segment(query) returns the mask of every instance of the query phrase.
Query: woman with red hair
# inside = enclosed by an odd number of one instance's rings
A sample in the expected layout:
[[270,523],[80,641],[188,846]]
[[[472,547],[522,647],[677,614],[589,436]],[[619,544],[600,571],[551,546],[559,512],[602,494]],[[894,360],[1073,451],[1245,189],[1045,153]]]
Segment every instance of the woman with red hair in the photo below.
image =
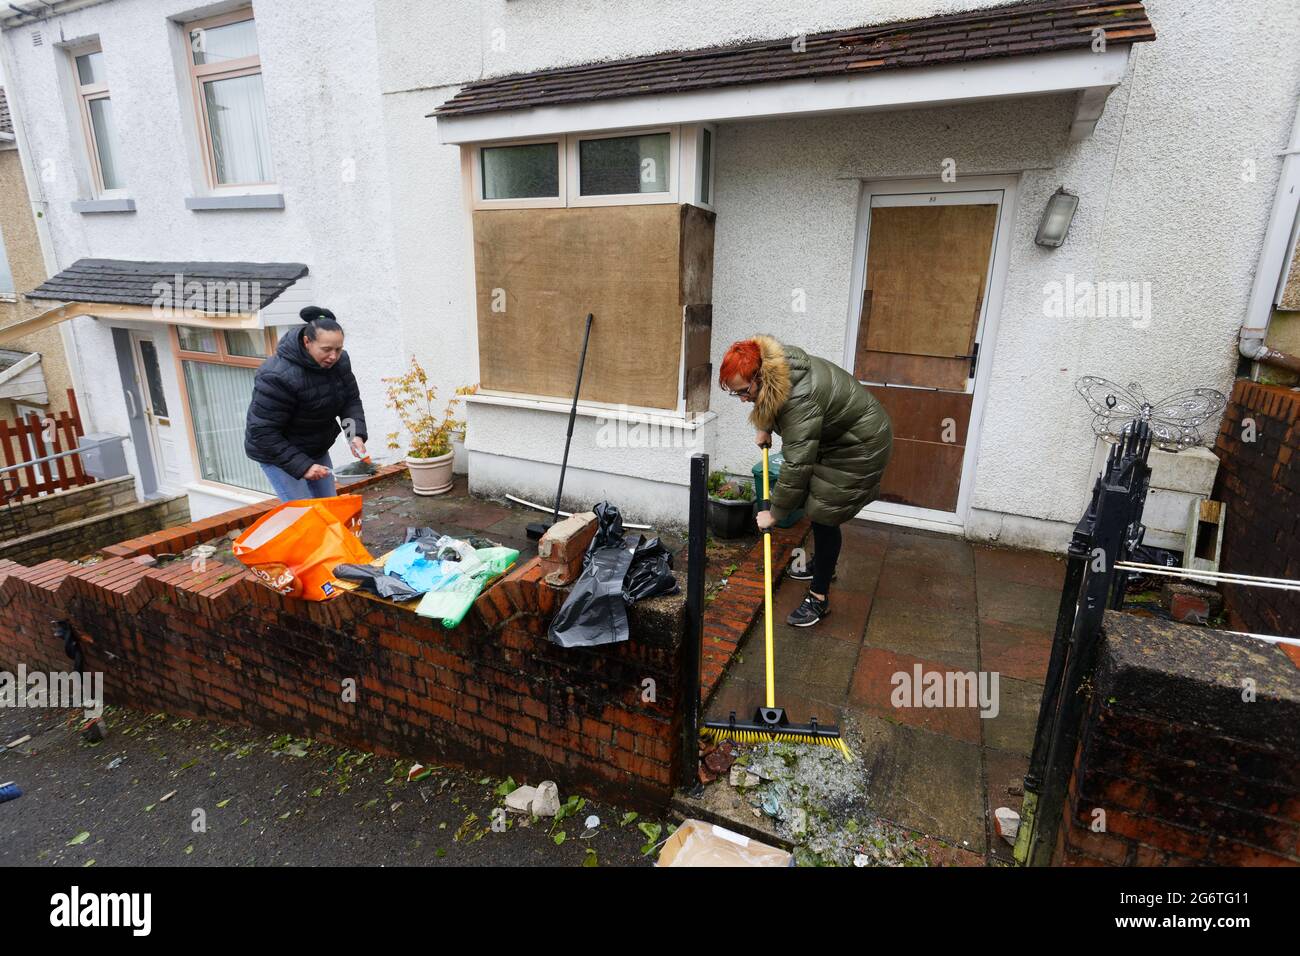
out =
[[811,581],[808,595],[786,620],[793,626],[810,627],[830,613],[828,594],[842,543],[840,527],[879,496],[881,476],[892,452],[892,426],[886,411],[851,374],[837,365],[764,334],[732,344],[722,359],[719,380],[725,391],[754,406],[750,415],[759,447],[770,446],[773,432],[782,438],[783,465],[771,492],[771,510],[758,513],[758,527],[765,531],[802,506],[812,521],[814,556],[807,569],[792,568],[786,573],[794,579]]

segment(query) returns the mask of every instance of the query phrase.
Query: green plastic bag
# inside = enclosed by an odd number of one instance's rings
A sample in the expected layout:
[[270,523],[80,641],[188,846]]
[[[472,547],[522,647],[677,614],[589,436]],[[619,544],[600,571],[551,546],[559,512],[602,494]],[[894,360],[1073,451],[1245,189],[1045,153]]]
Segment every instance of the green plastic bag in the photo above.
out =
[[458,575],[439,587],[426,593],[416,609],[416,613],[422,616],[440,619],[444,627],[450,629],[459,625],[489,579],[511,568],[519,558],[518,550],[500,547],[475,550],[475,554],[484,566],[472,575]]

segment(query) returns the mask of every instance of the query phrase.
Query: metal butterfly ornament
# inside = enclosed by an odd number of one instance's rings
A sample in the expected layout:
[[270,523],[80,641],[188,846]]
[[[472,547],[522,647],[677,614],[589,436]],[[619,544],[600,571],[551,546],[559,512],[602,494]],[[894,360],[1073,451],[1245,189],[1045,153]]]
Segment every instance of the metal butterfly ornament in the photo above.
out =
[[1097,376],[1083,376],[1076,382],[1076,388],[1095,415],[1091,425],[1098,436],[1120,438],[1134,421],[1145,421],[1150,427],[1155,445],[1167,451],[1180,451],[1204,443],[1198,428],[1217,416],[1227,407],[1227,397],[1213,389],[1199,388],[1178,392],[1156,402],[1149,401],[1139,384],[1131,383],[1126,388]]

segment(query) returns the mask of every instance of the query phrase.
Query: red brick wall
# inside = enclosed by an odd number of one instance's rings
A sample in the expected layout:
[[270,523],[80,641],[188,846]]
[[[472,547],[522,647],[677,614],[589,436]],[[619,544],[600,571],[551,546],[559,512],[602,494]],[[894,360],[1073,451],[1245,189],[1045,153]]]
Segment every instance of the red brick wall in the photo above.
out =
[[[1300,866],[1300,737],[1300,670],[1278,646],[1231,637],[1210,629],[1160,622],[1109,612],[1106,623],[1106,638],[1084,721],[1053,861],[1069,865],[1161,865]],[[1241,676],[1250,676],[1257,684],[1254,701],[1243,700]]]
[[[1215,450],[1221,462],[1214,497],[1226,505],[1221,570],[1238,573],[1300,580],[1300,392],[1238,380],[1219,432]],[[1285,636],[1300,636],[1300,593],[1255,587],[1226,587],[1224,591],[1227,615],[1233,629]],[[1246,419],[1254,420],[1254,442],[1243,441]]]
[[[197,574],[186,561],[154,569],[118,556],[80,568],[56,559],[30,568],[0,561],[0,667],[58,671],[71,667],[50,622],[68,619],[81,640],[88,670],[103,671],[106,703],[253,725],[391,756],[472,767],[530,782],[554,778],[562,789],[645,809],[662,809],[680,776],[681,684],[679,678],[684,618],[681,596],[656,599],[631,608],[632,641],[593,649],[563,649],[548,642],[544,630],[565,593],[544,583],[537,559],[517,569],[482,594],[460,627],[450,631],[399,607],[348,592],[324,604],[287,599],[259,584],[244,570],[216,564]],[[343,680],[356,680],[356,703],[343,701]],[[655,680],[656,701],[643,701],[643,679]]]

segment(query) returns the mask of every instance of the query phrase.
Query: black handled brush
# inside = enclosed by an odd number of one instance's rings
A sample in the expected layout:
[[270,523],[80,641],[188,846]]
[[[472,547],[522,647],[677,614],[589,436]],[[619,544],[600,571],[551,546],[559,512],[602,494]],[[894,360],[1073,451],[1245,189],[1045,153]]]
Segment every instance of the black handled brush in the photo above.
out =
[[540,540],[551,526],[560,520],[560,509],[564,480],[575,421],[579,394],[585,365],[585,358],[594,314],[589,313],[587,317],[574,395],[568,425],[566,440],[555,503],[553,518],[550,523],[530,523],[526,529],[527,537],[531,540]]

